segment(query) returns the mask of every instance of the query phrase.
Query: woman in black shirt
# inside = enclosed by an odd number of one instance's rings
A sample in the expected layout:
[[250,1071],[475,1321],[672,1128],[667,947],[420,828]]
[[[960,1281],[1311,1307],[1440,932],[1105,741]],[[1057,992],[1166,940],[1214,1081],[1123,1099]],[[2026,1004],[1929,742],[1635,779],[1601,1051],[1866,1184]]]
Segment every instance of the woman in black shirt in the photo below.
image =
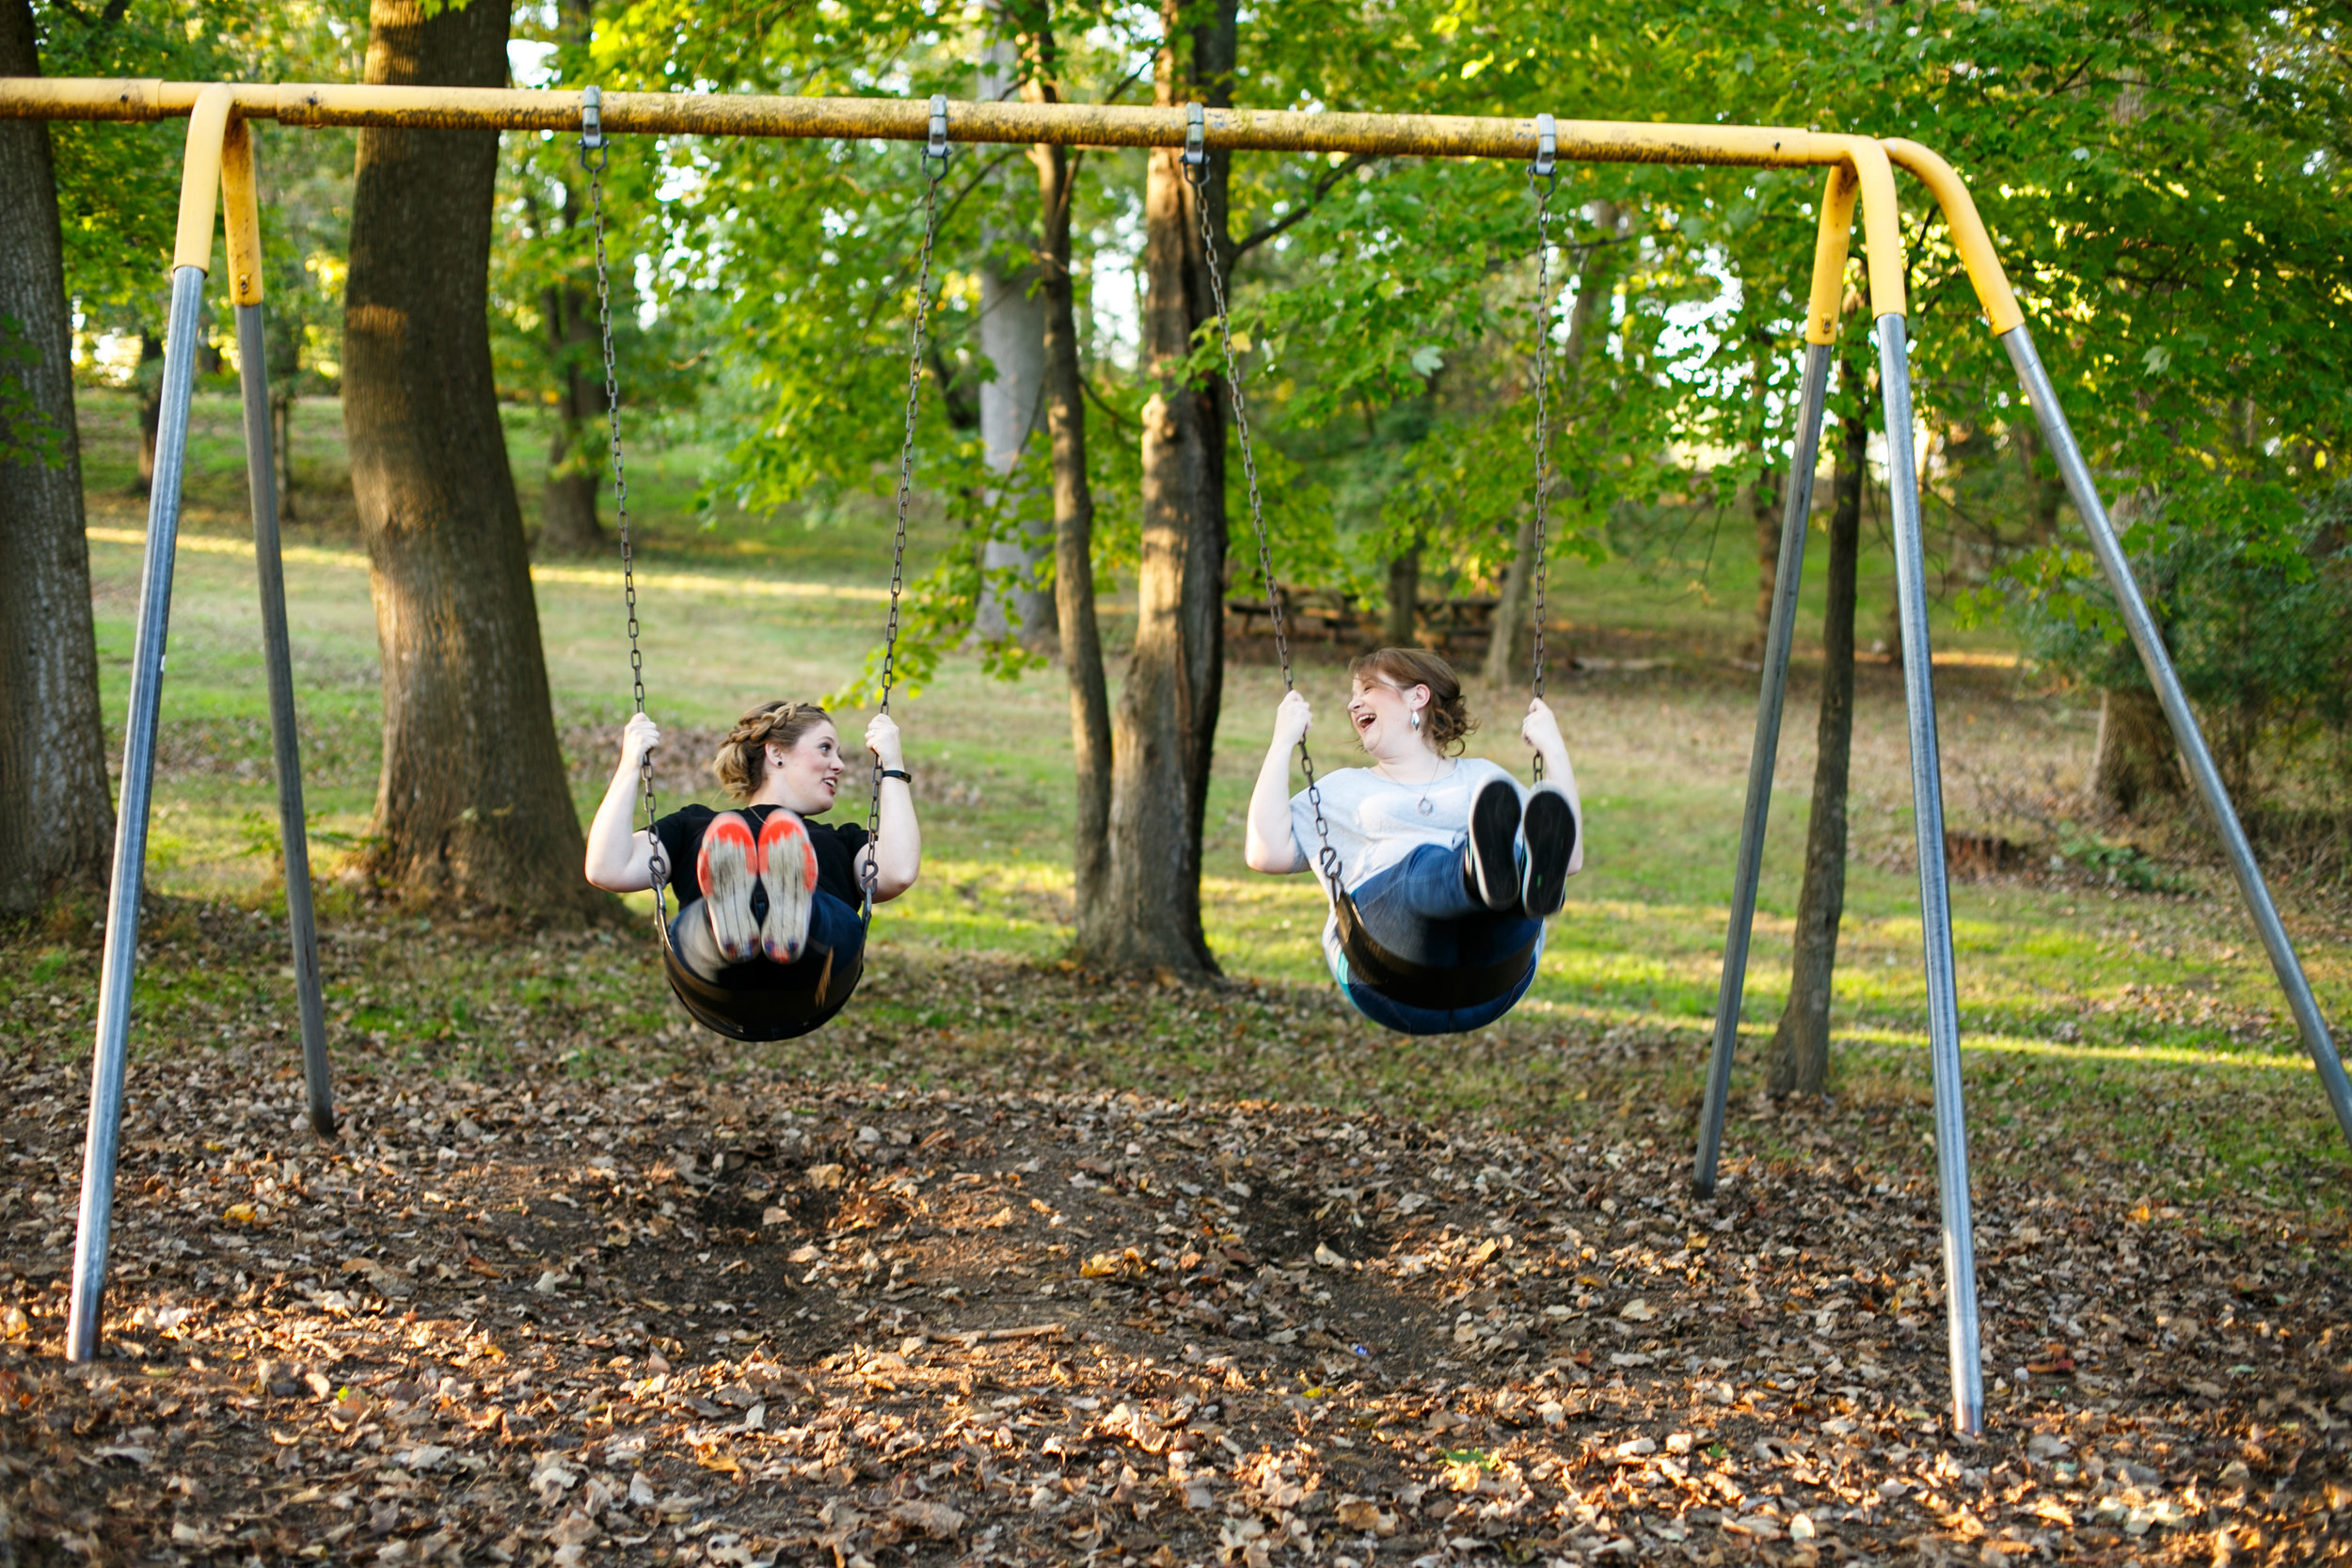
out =
[[[722,985],[748,965],[849,964],[862,946],[861,899],[869,861],[877,904],[912,888],[919,871],[920,840],[897,724],[882,713],[867,725],[865,743],[884,770],[878,835],[870,842],[863,825],[815,821],[834,805],[848,764],[830,716],[814,705],[778,701],[755,705],[733,728],[712,762],[720,783],[742,806],[724,813],[691,804],[657,821],[669,885],[678,888],[681,907],[671,927],[673,949],[694,974]],[[618,767],[588,833],[585,871],[590,883],[612,892],[643,891],[651,887],[651,844],[631,827],[642,761],[660,737],[653,721],[640,713],[624,728]]]

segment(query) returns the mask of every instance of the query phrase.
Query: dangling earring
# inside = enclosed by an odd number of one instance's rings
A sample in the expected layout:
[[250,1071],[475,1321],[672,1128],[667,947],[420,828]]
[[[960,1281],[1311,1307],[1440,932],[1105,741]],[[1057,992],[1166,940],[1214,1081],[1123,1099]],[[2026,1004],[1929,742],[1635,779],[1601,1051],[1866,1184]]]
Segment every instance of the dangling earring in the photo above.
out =
[[1419,710],[1413,710],[1410,715],[1410,727],[1417,732],[1422,726],[1422,720]]

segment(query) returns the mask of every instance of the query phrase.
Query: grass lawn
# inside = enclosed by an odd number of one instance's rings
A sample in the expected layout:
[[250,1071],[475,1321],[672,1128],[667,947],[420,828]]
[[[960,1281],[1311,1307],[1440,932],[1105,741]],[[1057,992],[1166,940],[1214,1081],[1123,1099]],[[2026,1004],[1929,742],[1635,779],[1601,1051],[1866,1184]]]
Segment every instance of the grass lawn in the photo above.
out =
[[[1661,663],[1554,678],[1590,817],[1589,864],[1553,934],[1536,988],[1511,1022],[1477,1038],[1403,1047],[1363,1031],[1368,1058],[1252,1065],[1284,1092],[1515,1121],[1663,1106],[1687,1121],[1712,1006],[1752,721],[1755,679],[1726,657],[1746,626],[1755,581],[1743,540],[1698,528],[1671,559],[1561,568],[1554,592],[1575,647],[1656,649]],[[2194,832],[2154,838],[2174,892],[2137,892],[2066,871],[1958,884],[1952,901],[1970,1090],[1981,1117],[2043,1123],[2056,1145],[2090,1135],[2135,1155],[2275,1178],[2299,1200],[2341,1206],[2351,1167],[2234,894]],[[1057,673],[1000,685],[957,657],[901,706],[928,841],[924,882],[881,922],[881,966],[858,1006],[872,1024],[936,1010],[930,985],[894,989],[887,975],[1049,963],[1062,951],[1069,911],[1067,703]],[[719,728],[756,696],[815,696],[848,682],[879,631],[887,537],[878,524],[810,530],[786,518],[700,530],[690,502],[707,452],[639,441],[630,469],[644,527],[644,637],[651,708],[674,733]],[[165,711],[151,884],[164,894],[242,902],[269,900],[275,818],[235,405],[212,394],[198,399]],[[375,633],[332,404],[300,406],[288,577],[314,850],[325,869],[366,832],[379,757]],[[1924,1094],[1923,999],[1899,684],[1890,667],[1861,671],[1854,764],[1853,846],[1836,995],[1839,1092],[1916,1104]],[[1953,661],[1936,672],[1951,827],[2012,832],[2015,798],[2069,787],[2088,761],[2096,717],[2078,695],[2046,693],[2019,673],[1993,628],[1952,634]],[[1206,848],[1209,936],[1226,971],[1325,1014],[1318,895],[1306,879],[1257,878],[1240,864],[1241,814],[1279,681],[1246,656],[1230,669]],[[610,562],[548,562],[537,590],[556,711],[583,815],[600,794],[628,689],[616,577]],[[125,702],[143,504],[123,492],[134,447],[130,402],[100,393],[83,405],[104,709],[117,724]],[[1812,676],[1801,640],[1744,1015],[1753,1037],[1734,1095],[1752,1092],[1754,1061],[1783,1003],[1812,757]],[[389,1049],[488,1048],[501,963],[461,952],[402,982],[399,1005],[368,1008],[346,975],[336,1006]],[[1153,1010],[1152,1053],[1106,1030],[1073,1071],[1181,1085],[1164,1046],[1233,1093],[1249,1086],[1213,1070],[1217,1043],[1243,1030],[1214,998]],[[2280,897],[2327,1013],[2352,1017],[2352,942],[2342,904],[2289,885]],[[1553,1083],[1531,1098],[1549,1040],[1613,1035],[1651,1041],[1618,1082]],[[574,981],[639,999],[648,1026],[664,1011],[645,956],[621,950]],[[1510,692],[1474,703],[1492,721],[1471,748],[1519,768]],[[515,412],[511,442],[529,516],[546,446],[528,411]],[[1343,667],[1310,660],[1301,681],[1326,716],[1339,711]],[[1864,641],[1884,610],[1885,562],[1873,549],[1864,577]],[[933,510],[917,518],[915,570],[954,543]],[[1809,559],[1805,626],[1819,626],[1820,551]],[[1023,1034],[1016,996],[994,1024],[1009,1039]],[[327,922],[369,920],[348,899],[330,903]],[[158,999],[175,979],[152,963],[143,982]],[[1105,623],[1119,643],[1125,602],[1112,601]]]

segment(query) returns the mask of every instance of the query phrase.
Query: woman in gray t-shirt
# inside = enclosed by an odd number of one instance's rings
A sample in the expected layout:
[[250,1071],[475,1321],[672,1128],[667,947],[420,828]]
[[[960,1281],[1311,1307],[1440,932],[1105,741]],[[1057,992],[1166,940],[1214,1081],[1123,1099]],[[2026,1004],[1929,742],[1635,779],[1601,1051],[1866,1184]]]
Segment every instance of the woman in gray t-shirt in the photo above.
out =
[[1520,733],[1545,762],[1546,781],[1528,791],[1494,762],[1458,754],[1470,727],[1459,679],[1444,659],[1423,650],[1384,649],[1353,664],[1348,716],[1373,766],[1335,770],[1318,781],[1325,832],[1319,834],[1309,797],[1289,795],[1291,753],[1311,726],[1311,707],[1295,690],[1277,711],[1272,741],[1251,800],[1245,858],[1253,870],[1282,875],[1318,866],[1325,836],[1364,930],[1391,955],[1422,970],[1464,971],[1525,960],[1525,971],[1501,996],[1470,1005],[1431,1007],[1389,995],[1351,974],[1335,911],[1324,928],[1324,946],[1334,978],[1367,1018],[1407,1034],[1437,1034],[1478,1028],[1507,1012],[1531,985],[1542,946],[1542,922],[1563,905],[1565,879],[1581,868],[1581,808],[1556,718],[1541,699],[1532,701]]

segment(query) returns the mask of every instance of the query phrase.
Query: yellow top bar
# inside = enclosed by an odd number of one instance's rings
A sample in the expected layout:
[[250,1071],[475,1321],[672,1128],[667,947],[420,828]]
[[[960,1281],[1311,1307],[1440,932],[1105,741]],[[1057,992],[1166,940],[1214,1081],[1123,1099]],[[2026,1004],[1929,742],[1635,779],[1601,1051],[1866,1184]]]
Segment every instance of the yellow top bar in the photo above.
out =
[[1967,187],[1947,161],[1929,148],[1905,139],[1890,137],[1882,143],[1890,158],[1926,183],[1943,210],[1953,242],[1964,263],[1994,337],[2002,336],[2024,323],[2023,314]]
[[[580,124],[580,93],[571,91],[316,84],[231,84],[237,115],[292,124],[469,129],[572,130]],[[1531,157],[1536,149],[1534,119],[1211,109],[1205,115],[1206,144],[1220,149],[1467,157]],[[838,99],[612,92],[603,94],[603,123],[612,133],[926,139],[929,105],[923,101],[879,98]],[[1823,165],[1843,161],[1852,138],[1786,128],[1561,120],[1557,128],[1559,155],[1571,160],[1758,165]],[[1184,109],[1009,103],[949,104],[950,141],[1111,146],[1182,146],[1186,133]],[[190,113],[206,85],[147,80],[0,78],[0,118],[154,120]]]
[[[210,85],[146,80],[0,78],[0,119],[154,119],[192,113],[227,93],[236,117],[310,126],[573,131],[580,121],[577,91],[301,84]],[[1874,316],[1904,310],[1901,245],[1887,150],[1873,139],[1788,128],[1564,120],[1556,125],[1558,154],[1572,161],[1769,166],[1845,166],[1855,171],[1863,206]],[[1224,150],[1411,156],[1528,158],[1536,150],[1534,119],[1209,109],[1203,125],[1206,145]],[[930,127],[927,103],[880,98],[838,99],[612,92],[602,97],[602,124],[612,133],[924,140]],[[1097,105],[954,103],[948,106],[948,138],[964,143],[1177,147],[1186,139],[1184,110]]]

